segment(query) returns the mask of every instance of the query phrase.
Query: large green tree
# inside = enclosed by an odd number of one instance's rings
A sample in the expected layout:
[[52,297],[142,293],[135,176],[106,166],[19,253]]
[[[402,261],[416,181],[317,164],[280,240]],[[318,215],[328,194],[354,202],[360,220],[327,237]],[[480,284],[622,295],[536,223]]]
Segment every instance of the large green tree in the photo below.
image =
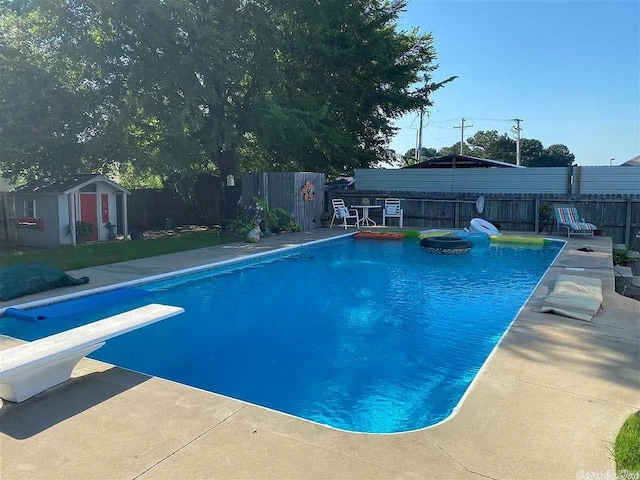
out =
[[451,80],[433,82],[435,53],[432,36],[397,30],[397,19],[406,4],[406,0],[326,0],[319,2],[300,0],[133,0],[107,3],[101,0],[0,0],[0,168],[13,176],[61,176],[77,170],[105,171],[119,169],[131,176],[155,174],[164,180],[188,176],[200,171],[218,171],[223,175],[253,168],[272,170],[296,169],[319,170],[335,174],[375,164],[388,158],[387,144],[395,132],[392,120],[407,112],[430,105],[429,94]]
[[516,142],[508,137],[506,133],[499,135],[496,129],[489,131],[479,131],[471,137],[468,138],[467,143],[471,146],[474,156],[479,156],[483,158],[488,158],[513,163],[515,163],[516,153]]
[[[403,166],[413,165],[419,162],[416,158],[416,153],[417,149],[411,148],[402,156],[403,162]],[[425,147],[421,147],[420,154],[420,161],[423,161],[431,157],[437,156],[437,150],[434,148]]]
[[[463,146],[463,154],[480,158],[485,158],[515,164],[516,160],[516,141],[510,138],[506,133],[500,134],[495,130],[489,131],[479,131],[468,139]],[[520,144],[522,165],[528,167],[560,167],[573,164],[575,157],[565,145],[555,144],[545,148],[540,140],[522,138]],[[460,141],[451,146],[442,148],[438,151],[438,155],[458,154],[460,150]]]

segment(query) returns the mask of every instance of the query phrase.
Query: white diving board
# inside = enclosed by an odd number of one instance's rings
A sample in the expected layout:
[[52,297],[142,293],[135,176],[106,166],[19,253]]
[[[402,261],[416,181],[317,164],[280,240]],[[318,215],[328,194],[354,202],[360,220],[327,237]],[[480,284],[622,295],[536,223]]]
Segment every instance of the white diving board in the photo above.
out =
[[68,380],[76,364],[85,356],[103,346],[107,340],[126,333],[184,312],[184,308],[157,304],[150,304],[129,311],[31,342],[22,344],[0,351],[0,398],[13,402],[21,402],[45,390]]

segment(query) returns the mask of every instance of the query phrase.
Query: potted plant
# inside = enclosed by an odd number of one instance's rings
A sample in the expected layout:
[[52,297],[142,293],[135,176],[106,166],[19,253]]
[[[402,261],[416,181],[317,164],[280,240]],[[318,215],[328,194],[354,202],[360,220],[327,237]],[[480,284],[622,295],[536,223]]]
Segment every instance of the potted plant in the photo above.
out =
[[77,244],[81,244],[86,242],[88,237],[93,232],[94,228],[94,224],[90,222],[80,221],[81,220],[75,222],[76,242]]
[[544,203],[540,205],[539,210],[539,217],[542,219],[548,219],[550,218],[552,213],[552,209],[551,205]]
[[599,224],[596,225],[596,230],[594,230],[594,236],[599,236],[603,235],[604,231],[603,225]]
[[538,213],[539,219],[540,221],[538,233],[542,232],[547,228],[551,234],[550,228],[553,222],[552,214],[553,210],[552,206],[546,203],[542,203],[539,208]]
[[331,223],[331,216],[328,214],[330,213],[324,213],[322,216],[322,226],[325,228],[329,228]]

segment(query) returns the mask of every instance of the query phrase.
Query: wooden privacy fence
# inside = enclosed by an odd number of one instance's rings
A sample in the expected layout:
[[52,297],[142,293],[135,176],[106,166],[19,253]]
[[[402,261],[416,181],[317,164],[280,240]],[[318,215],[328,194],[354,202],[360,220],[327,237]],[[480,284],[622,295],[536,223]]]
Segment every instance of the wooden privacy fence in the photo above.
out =
[[174,191],[166,190],[147,189],[133,190],[129,199],[128,222],[131,228],[141,227],[154,228],[170,228],[177,226],[190,224],[209,225],[218,225],[222,223],[223,218],[223,195],[221,185],[212,187],[205,185],[199,186],[196,183],[196,187],[191,198],[184,198]]
[[324,173],[304,172],[265,172],[261,173],[247,173],[242,176],[242,198],[245,205],[253,204],[255,197],[265,201],[271,208],[282,208],[292,213],[297,225],[303,230],[310,230],[322,226],[321,220],[324,208],[324,187],[325,177]]
[[[634,244],[636,236],[640,230],[640,195],[578,195],[498,194],[486,193],[481,195],[485,198],[484,210],[481,214],[476,211],[476,201],[480,194],[476,193],[462,193],[458,194],[411,192],[387,192],[363,190],[333,192],[333,198],[343,198],[347,205],[361,205],[363,199],[368,199],[372,205],[382,204],[385,197],[401,198],[401,205],[404,211],[404,226],[422,229],[437,228],[467,228],[471,219],[475,217],[484,218],[502,230],[537,232],[544,228],[546,233],[556,233],[556,222],[548,222],[540,218],[539,213],[541,204],[561,206],[575,206],[582,218],[604,230],[604,235],[611,237],[614,243]],[[381,222],[381,210],[372,210],[371,215],[374,220]]]

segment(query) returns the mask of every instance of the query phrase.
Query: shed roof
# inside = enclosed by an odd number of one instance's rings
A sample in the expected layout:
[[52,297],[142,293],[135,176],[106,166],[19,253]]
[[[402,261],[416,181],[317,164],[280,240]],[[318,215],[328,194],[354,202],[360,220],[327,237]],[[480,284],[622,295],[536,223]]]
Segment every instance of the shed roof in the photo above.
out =
[[325,190],[331,191],[338,190],[353,190],[355,187],[355,181],[354,177],[340,177],[335,180],[330,182],[325,183]]
[[89,184],[97,182],[103,182],[108,184],[114,188],[128,194],[130,192],[125,188],[109,179],[103,175],[95,174],[75,174],[64,180],[59,181],[43,180],[35,180],[18,187],[13,190],[14,193],[62,194],[67,194],[76,191]]
[[623,163],[619,166],[640,166],[640,155],[639,155],[637,156],[636,156],[626,162]]
[[513,164],[489,159],[456,154],[449,155],[429,158],[420,163],[408,166],[402,168],[489,168],[493,167],[504,168],[525,168]]

